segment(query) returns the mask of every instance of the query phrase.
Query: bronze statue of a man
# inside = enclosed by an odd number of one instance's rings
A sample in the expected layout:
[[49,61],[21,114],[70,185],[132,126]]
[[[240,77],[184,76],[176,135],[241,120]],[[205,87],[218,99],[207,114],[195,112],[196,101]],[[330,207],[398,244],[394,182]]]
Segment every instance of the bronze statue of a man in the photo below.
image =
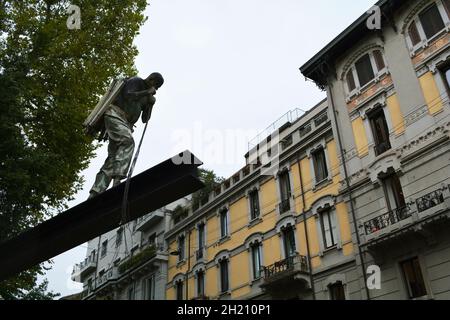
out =
[[107,136],[109,141],[108,148],[108,156],[104,164],[97,175],[93,186],[90,191],[90,198],[94,197],[107,189],[113,180],[113,186],[120,184],[122,180],[126,178],[132,158],[135,146],[134,140],[132,134],[134,125],[142,115],[142,122],[147,123],[150,118],[152,110],[156,100],[154,96],[156,92],[163,84],[164,80],[161,74],[157,73],[153,73],[144,80],[138,77],[134,77],[127,79],[115,100],[104,114],[104,123]]

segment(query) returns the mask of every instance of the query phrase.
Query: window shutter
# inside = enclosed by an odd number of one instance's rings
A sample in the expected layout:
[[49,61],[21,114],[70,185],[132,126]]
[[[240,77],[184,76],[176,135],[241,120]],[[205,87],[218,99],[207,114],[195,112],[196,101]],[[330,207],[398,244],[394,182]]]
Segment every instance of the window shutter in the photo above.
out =
[[355,80],[353,74],[353,69],[350,69],[347,74],[347,82],[348,88],[350,92],[354,90],[356,87]]
[[383,56],[380,50],[376,50],[373,52],[377,67],[378,71],[380,71],[384,69],[385,68],[385,64]]
[[450,18],[450,0],[442,0],[443,3],[446,10],[446,12],[449,18]]
[[413,22],[410,26],[408,31],[409,35],[410,38],[413,46],[416,46],[419,42],[420,44],[421,39],[415,22]]

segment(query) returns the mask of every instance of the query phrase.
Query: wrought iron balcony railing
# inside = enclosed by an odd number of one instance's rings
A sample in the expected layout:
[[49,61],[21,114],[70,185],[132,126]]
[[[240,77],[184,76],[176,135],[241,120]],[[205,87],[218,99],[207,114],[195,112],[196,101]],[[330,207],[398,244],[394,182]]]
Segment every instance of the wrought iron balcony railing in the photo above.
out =
[[406,219],[411,216],[411,211],[408,205],[404,207],[400,208],[388,212],[375,218],[368,221],[364,224],[366,235],[369,235],[386,228],[397,223]]
[[291,256],[283,260],[277,262],[267,267],[263,267],[264,277],[266,280],[287,271],[296,271],[309,272],[307,257],[296,254],[298,255]]
[[443,190],[437,190],[435,191],[430,193],[416,200],[417,208],[419,213],[425,211],[434,207],[444,202],[444,194]]
[[280,214],[287,212],[290,210],[290,199],[288,198],[286,199],[281,201],[281,203],[279,205],[279,210]]

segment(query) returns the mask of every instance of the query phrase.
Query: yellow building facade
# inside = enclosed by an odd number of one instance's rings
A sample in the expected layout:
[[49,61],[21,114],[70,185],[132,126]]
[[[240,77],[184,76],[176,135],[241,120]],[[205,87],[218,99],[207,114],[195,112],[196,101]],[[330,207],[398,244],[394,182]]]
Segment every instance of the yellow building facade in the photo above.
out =
[[[238,299],[289,298],[311,299],[314,295],[314,273],[323,271],[344,261],[354,260],[354,254],[349,215],[346,204],[339,196],[341,178],[339,158],[326,102],[324,101],[306,114],[279,131],[280,145],[279,163],[275,172],[270,175],[263,174],[263,166],[249,164],[221,186],[220,193],[211,194],[208,202],[172,228],[166,237],[171,254],[168,263],[168,282],[166,288],[166,299]],[[332,260],[323,258],[329,254],[333,255]]]

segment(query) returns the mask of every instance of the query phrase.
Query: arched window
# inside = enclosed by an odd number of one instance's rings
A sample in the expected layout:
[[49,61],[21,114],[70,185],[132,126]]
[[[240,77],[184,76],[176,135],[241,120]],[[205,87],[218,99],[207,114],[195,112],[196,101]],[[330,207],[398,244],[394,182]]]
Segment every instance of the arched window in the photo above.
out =
[[346,77],[346,82],[347,88],[349,95],[353,95],[360,91],[363,88],[371,83],[374,79],[378,78],[387,71],[385,60],[382,52],[380,49],[376,49],[364,54],[358,59],[350,68],[347,72]]
[[414,52],[422,47],[443,33],[450,25],[450,0],[438,0],[421,10],[413,19],[407,29],[407,38],[409,47]]

